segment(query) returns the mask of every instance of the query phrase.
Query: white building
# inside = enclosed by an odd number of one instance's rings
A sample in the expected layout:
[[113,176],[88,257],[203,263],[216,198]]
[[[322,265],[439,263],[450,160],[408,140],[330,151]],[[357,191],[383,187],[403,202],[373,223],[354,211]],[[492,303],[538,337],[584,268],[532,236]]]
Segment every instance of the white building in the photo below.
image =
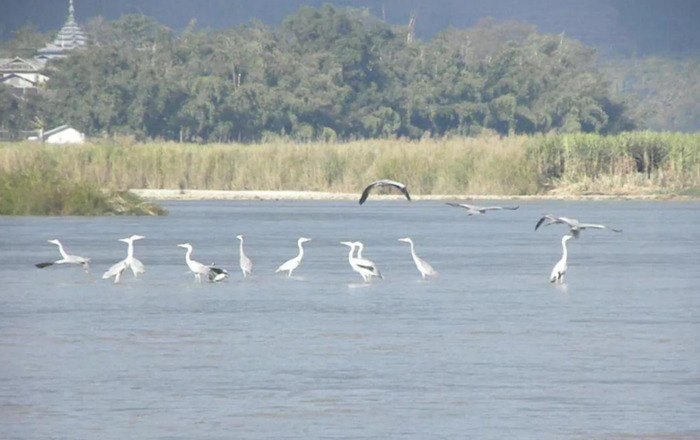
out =
[[27,140],[41,140],[46,143],[55,144],[82,144],[85,140],[85,135],[77,130],[67,125],[63,125],[47,131],[40,132],[38,136],[30,136]]
[[42,73],[46,62],[45,60],[33,59],[25,59],[18,57],[8,59],[0,59],[0,83],[19,89],[27,90],[28,89],[35,89],[48,80],[48,77]]

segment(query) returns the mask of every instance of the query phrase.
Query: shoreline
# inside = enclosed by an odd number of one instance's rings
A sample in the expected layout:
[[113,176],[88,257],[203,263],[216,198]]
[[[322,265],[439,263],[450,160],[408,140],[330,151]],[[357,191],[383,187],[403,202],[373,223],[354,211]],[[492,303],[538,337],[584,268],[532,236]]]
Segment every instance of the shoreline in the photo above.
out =
[[[228,190],[190,190],[168,189],[130,189],[129,191],[146,200],[177,200],[186,201],[209,200],[222,200],[233,201],[237,200],[284,201],[322,201],[359,200],[359,193],[339,193],[316,191],[269,191],[247,190],[242,191]],[[698,200],[698,197],[670,194],[619,194],[553,195],[418,195],[410,195],[414,201],[447,200],[558,200],[589,200],[593,201],[602,200]],[[395,194],[373,194],[372,198],[382,200],[404,200],[403,195]]]

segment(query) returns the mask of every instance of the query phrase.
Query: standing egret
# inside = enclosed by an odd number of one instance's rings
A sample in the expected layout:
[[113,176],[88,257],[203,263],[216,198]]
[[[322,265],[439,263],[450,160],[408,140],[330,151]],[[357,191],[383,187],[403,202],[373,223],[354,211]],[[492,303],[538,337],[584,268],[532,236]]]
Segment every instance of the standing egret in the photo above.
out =
[[431,265],[417,256],[414,249],[414,244],[411,238],[406,237],[398,239],[398,241],[406,242],[410,244],[410,248],[413,260],[417,268],[421,274],[424,280],[428,275],[433,276],[438,274]]
[[564,275],[568,269],[567,262],[568,255],[566,242],[573,237],[571,236],[573,235],[567,234],[563,236],[561,241],[563,250],[563,254],[560,260],[554,266],[550,276],[550,282],[559,284],[563,283]]
[[134,241],[136,241],[145,238],[144,236],[136,235],[132,235],[131,237],[118,240],[128,244],[127,257],[123,260],[115,264],[107,271],[103,274],[102,278],[107,279],[114,276],[114,283],[119,283],[122,272],[130,267],[135,277],[141,274],[145,273],[145,268],[141,261],[133,256],[134,247],[133,246]]
[[212,265],[205,265],[196,261],[191,259],[191,256],[193,248],[189,243],[179,244],[177,246],[187,249],[185,259],[189,268],[195,275],[195,280],[201,284],[201,275],[205,276],[212,282],[217,282],[229,277],[228,276],[228,272],[224,269],[219,268]]
[[372,266],[372,275],[383,279],[383,277],[374,263],[370,260],[363,258],[362,253],[364,248],[364,244],[359,241],[353,242],[357,247],[356,259],[365,261],[367,266],[368,265]]
[[240,241],[239,252],[239,266],[242,271],[244,278],[252,273],[253,264],[250,258],[245,255],[243,248],[243,241],[244,239],[242,233],[241,235],[237,235],[237,237]]
[[366,200],[371,190],[376,187],[390,186],[399,189],[409,202],[411,199],[406,186],[402,183],[395,181],[384,179],[373,182],[366,187],[363,192],[359,201],[359,204],[362,205]]
[[383,277],[376,264],[372,261],[368,259],[362,257],[362,252],[364,247],[363,243],[359,241],[355,241],[354,243],[358,248],[356,257],[356,261],[360,264],[369,268],[371,273],[370,272],[369,276],[374,276],[383,279]]
[[488,211],[495,210],[517,210],[520,206],[481,206],[473,205],[462,203],[449,203],[449,202],[445,204],[455,207],[460,207],[466,209],[469,215],[477,215],[484,214]]
[[353,243],[358,247],[356,258],[361,259],[363,258],[362,255],[363,250],[364,246],[362,242],[358,241]]
[[61,242],[57,239],[52,239],[47,242],[57,245],[59,249],[62,259],[52,262],[48,262],[38,263],[34,265],[38,268],[44,268],[50,266],[54,264],[75,264],[81,266],[89,274],[89,264],[92,259],[74,255],[70,255],[66,253]]
[[363,246],[361,242],[357,241],[358,242],[342,242],[340,243],[350,247],[350,250],[348,258],[349,263],[353,269],[360,274],[365,282],[370,282],[372,276],[383,278],[375,263],[370,260],[366,259],[360,257],[361,251],[358,250],[358,257],[353,256],[355,248]]
[[348,261],[353,270],[359,273],[363,278],[366,281],[364,274],[362,273],[362,269],[357,265],[355,260],[354,253],[356,245],[354,242],[345,241],[339,243],[347,246],[351,248],[350,249],[348,257]]
[[293,272],[300,264],[302,260],[304,254],[303,243],[311,240],[310,238],[300,237],[297,244],[299,249],[299,254],[295,257],[287,261],[277,268],[276,272],[284,271],[288,271],[288,276],[291,277]]
[[[621,233],[623,230],[608,227],[604,225],[600,224],[581,223],[576,219],[564,217],[558,217],[548,214],[544,214],[538,221],[535,226],[535,232],[541,225],[548,226],[554,224],[567,224],[570,229],[569,233],[578,239],[581,231],[588,228],[597,229],[608,229],[614,232]],[[544,223],[546,219],[549,222]]]

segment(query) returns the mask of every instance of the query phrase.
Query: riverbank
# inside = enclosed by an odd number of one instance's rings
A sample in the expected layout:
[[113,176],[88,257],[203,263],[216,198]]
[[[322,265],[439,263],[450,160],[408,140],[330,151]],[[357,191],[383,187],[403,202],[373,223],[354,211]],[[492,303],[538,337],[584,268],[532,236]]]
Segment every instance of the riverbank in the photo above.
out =
[[[369,182],[384,178],[405,182],[415,200],[516,199],[564,199],[568,200],[605,199],[684,199],[700,197],[700,134],[631,132],[608,136],[593,134],[554,134],[543,136],[527,136],[424,139],[420,141],[393,139],[356,141],[343,143],[294,143],[280,140],[261,144],[198,145],[156,142],[140,143],[124,138],[107,138],[93,144],[56,146],[25,143],[0,145],[0,172],[23,173],[30,169],[55,170],[63,180],[113,191],[138,188],[135,193],[152,200],[164,199],[354,200]],[[387,193],[376,191],[371,195],[378,198]],[[392,193],[388,199],[401,197]]]
[[[238,191],[204,190],[150,189],[132,189],[130,191],[145,200],[157,201],[180,200],[188,201],[205,200],[250,200],[273,201],[301,201],[305,200],[318,201],[333,201],[337,200],[348,201],[359,200],[359,193],[338,193],[315,191]],[[700,198],[691,196],[674,194],[629,194],[625,195],[599,194],[571,195],[412,195],[412,200],[419,201],[434,200],[438,201],[445,200],[691,200]],[[403,195],[385,194],[373,194],[370,198],[378,200],[404,200]]]

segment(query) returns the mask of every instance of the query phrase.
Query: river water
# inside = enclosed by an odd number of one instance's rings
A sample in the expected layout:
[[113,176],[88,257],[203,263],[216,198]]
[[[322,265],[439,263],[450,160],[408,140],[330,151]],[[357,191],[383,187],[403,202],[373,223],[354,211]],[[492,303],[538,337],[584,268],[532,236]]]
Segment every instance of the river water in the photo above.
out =
[[[169,216],[78,218],[0,217],[0,439],[303,439],[318,438],[633,439],[700,439],[700,204],[696,202],[523,202],[518,211],[499,211],[473,217],[442,202],[369,201],[362,207],[353,202],[168,202]],[[563,286],[550,285],[547,277],[561,254],[562,225],[533,229],[542,213],[568,216],[624,229],[623,234],[596,230],[584,231],[579,240],[569,240],[569,269]],[[126,245],[116,240],[134,234],[147,236],[135,244],[135,254],[147,266],[144,276],[135,280],[129,272],[118,286],[100,277],[107,268],[125,256]],[[363,240],[366,256],[376,261],[384,276],[367,284],[350,268],[343,240]],[[194,245],[193,259],[227,268],[232,276],[226,282],[197,284],[185,265],[182,241]],[[59,258],[51,238],[61,238],[69,253],[92,257],[92,277],[75,267],[34,268],[35,263]],[[411,261],[409,245],[396,239],[412,236],[418,254],[439,272],[439,277],[423,281]],[[291,278],[273,270],[297,253],[296,239],[310,236],[303,262]],[[253,275],[245,280],[238,269],[238,234],[244,234],[246,252],[254,262]]]

